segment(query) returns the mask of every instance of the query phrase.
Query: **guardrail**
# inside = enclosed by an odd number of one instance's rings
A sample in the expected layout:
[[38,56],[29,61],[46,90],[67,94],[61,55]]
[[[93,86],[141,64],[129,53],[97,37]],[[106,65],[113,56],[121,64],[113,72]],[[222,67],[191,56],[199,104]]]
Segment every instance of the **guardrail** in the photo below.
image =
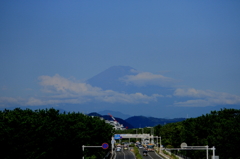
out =
[[160,149],[160,151],[158,151],[158,147],[155,147],[155,152],[159,154],[160,156],[165,158],[166,159],[171,159],[163,153],[162,154]]

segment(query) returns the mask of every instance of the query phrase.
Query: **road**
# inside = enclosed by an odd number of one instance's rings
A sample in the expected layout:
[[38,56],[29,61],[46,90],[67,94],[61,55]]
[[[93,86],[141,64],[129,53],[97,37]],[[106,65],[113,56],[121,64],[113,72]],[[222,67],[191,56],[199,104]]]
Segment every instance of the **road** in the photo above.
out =
[[[143,156],[144,159],[164,159],[164,158],[157,154],[158,153],[152,152],[148,152],[148,156]],[[143,149],[141,148],[139,149],[141,156],[143,153]]]
[[[135,157],[133,153],[134,152],[132,152],[128,150],[122,150],[119,152],[115,152],[116,154],[115,159],[135,159]],[[154,152],[148,152],[148,156],[143,156],[144,159],[165,159],[161,157],[161,156]],[[141,156],[143,153],[143,149],[139,149]]]
[[127,150],[123,150],[119,152],[116,152],[116,158],[114,159],[135,159],[135,157],[133,153],[131,151]]

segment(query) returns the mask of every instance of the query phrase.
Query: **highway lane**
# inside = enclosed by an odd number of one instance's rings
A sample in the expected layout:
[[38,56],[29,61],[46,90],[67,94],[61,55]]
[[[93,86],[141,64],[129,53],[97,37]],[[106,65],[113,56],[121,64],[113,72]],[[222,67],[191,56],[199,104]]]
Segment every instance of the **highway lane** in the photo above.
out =
[[131,151],[127,150],[121,150],[120,152],[116,152],[116,156],[115,159],[135,159],[135,157],[133,153]]
[[115,159],[124,159],[125,157],[124,153],[122,151],[120,152],[116,152],[116,154]]
[[[116,154],[115,159],[135,159],[135,157],[133,153],[134,152],[132,152],[128,150],[123,150],[123,149],[119,152],[115,152]],[[148,156],[143,156],[143,149],[141,148],[140,147],[139,151],[141,155],[142,155],[144,159],[165,159],[163,158],[158,154],[154,152],[148,152]]]
[[154,159],[152,157],[148,155],[149,156],[143,156],[143,151],[144,149],[143,148],[139,148],[139,152],[141,155],[141,157],[142,155],[144,159]]
[[142,155],[144,159],[165,159],[158,154],[154,152],[148,152],[148,156],[143,156],[143,150],[141,147],[139,150],[141,155]]
[[158,154],[154,152],[149,152],[149,156],[150,156],[154,159],[165,159],[162,157]]

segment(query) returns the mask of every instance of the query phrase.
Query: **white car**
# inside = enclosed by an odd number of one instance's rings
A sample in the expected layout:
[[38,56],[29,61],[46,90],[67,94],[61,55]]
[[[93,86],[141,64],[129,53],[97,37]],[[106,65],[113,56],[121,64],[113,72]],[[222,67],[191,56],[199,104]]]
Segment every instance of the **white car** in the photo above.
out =
[[121,147],[117,147],[116,150],[118,152],[122,151],[121,150]]

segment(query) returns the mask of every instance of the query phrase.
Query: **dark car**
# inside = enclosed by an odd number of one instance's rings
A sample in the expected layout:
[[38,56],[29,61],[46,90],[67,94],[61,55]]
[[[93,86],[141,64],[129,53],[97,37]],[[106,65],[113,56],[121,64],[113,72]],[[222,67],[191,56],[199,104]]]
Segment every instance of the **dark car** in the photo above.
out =
[[146,150],[143,151],[143,156],[148,156],[148,151]]

